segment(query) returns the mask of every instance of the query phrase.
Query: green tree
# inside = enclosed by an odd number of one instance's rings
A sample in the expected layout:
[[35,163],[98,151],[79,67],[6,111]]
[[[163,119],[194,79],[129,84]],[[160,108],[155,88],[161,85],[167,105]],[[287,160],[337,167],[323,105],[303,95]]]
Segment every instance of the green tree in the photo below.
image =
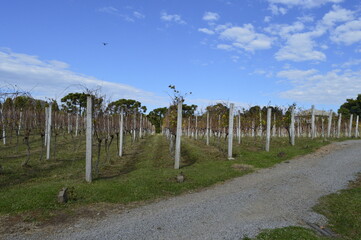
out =
[[158,108],[153,110],[148,114],[148,118],[151,123],[155,126],[157,134],[161,132],[161,127],[163,123],[163,120],[168,110],[166,107],[162,107],[164,108]]
[[352,114],[361,115],[361,94],[358,94],[357,98],[355,99],[346,99],[346,102],[342,104],[338,110],[338,113],[342,113],[342,115],[347,117],[351,115]]
[[[63,110],[70,113],[82,113],[86,107],[87,103],[87,96],[90,96],[90,94],[87,94],[83,92],[84,93],[70,93],[65,96],[61,99],[62,105]],[[98,98],[93,95],[92,94],[94,101],[93,99],[93,104],[95,109],[99,109],[102,104],[103,100],[102,98]]]
[[145,113],[147,110],[146,106],[142,106],[142,104],[138,101],[131,99],[119,99],[108,104],[108,106],[106,110],[113,114],[116,113],[120,113],[121,108],[122,108],[126,111]]

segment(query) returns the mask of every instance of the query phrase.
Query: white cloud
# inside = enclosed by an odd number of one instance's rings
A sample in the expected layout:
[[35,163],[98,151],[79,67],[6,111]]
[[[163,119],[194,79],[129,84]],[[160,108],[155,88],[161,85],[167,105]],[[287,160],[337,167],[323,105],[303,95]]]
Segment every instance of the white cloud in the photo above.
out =
[[229,28],[220,33],[220,39],[228,41],[232,42],[231,43],[234,47],[244,49],[244,50],[254,52],[252,51],[263,49],[268,49],[271,47],[272,43],[272,39],[265,35],[260,33],[256,33],[252,24],[244,24],[243,27],[237,27],[239,26]]
[[174,22],[178,24],[186,24],[186,22],[182,19],[180,15],[175,14],[171,15],[172,14],[167,14],[167,12],[163,11],[161,13],[161,20],[165,21],[166,22]]
[[305,16],[297,17],[297,19],[301,22],[305,23],[309,22],[313,22],[314,21],[314,17],[313,17],[309,15],[303,15]]
[[331,34],[331,40],[337,43],[342,43],[346,45],[350,45],[357,42],[361,41],[361,18],[357,20],[350,21],[337,27]]
[[233,49],[232,45],[224,44],[219,44],[216,46],[218,49],[227,50],[232,50]]
[[198,31],[201,32],[202,32],[206,34],[211,35],[212,35],[216,33],[212,30],[205,28],[199,28]]
[[317,73],[318,71],[314,69],[306,70],[301,70],[294,69],[290,70],[287,70],[281,71],[277,73],[277,77],[284,78],[286,78],[295,82],[301,81],[307,77],[308,77]]
[[320,74],[315,69],[305,71],[299,70],[290,70],[294,72],[286,72],[286,71],[278,73],[279,76],[291,80],[290,85],[291,83],[292,88],[286,91],[280,93],[280,97],[296,101],[321,104],[333,104],[338,105],[343,103],[346,98],[353,98],[359,94],[359,89],[361,89],[361,71],[355,71],[347,70],[343,71],[337,70],[331,71],[324,74]]
[[103,7],[98,9],[98,11],[105,13],[112,14],[118,14],[119,12],[119,10],[117,8],[110,6],[106,7]]
[[118,9],[112,6],[108,6],[108,7],[99,8],[98,11],[104,13],[114,15],[123,19],[128,22],[135,22],[135,19],[144,19],[145,17],[145,15],[144,15],[138,11],[132,11],[134,12],[129,11],[132,10],[132,7],[128,7],[125,11],[121,11]]
[[280,7],[274,4],[270,4],[269,6],[269,10],[271,11],[273,15],[285,15],[287,13],[287,9],[282,7]]
[[296,6],[304,8],[311,8],[318,7],[325,4],[330,3],[339,3],[344,1],[342,0],[268,0],[268,1],[271,5],[274,4],[282,4],[287,6],[288,7],[296,7]]
[[16,85],[25,91],[31,91],[32,96],[39,98],[60,98],[69,92],[80,91],[84,90],[83,85],[89,89],[95,89],[101,87],[102,92],[105,93],[114,100],[118,98],[126,98],[135,99],[145,104],[149,104],[154,106],[165,105],[169,102],[165,98],[159,97],[152,93],[124,84],[105,81],[100,80],[94,77],[88,76],[73,72],[69,68],[68,64],[57,60],[45,61],[38,58],[38,57],[25,54],[14,53],[8,50],[4,51],[0,50],[0,82],[2,85],[7,84]]
[[346,68],[348,68],[352,66],[361,65],[361,59],[352,59],[342,64],[341,67]]
[[139,19],[141,19],[145,18],[145,15],[137,11],[134,11],[133,14],[133,16]]
[[354,19],[354,12],[346,9],[344,9],[336,5],[334,5],[332,10],[324,15],[323,20],[322,18],[322,23],[326,25],[327,26],[332,26],[336,23],[340,22],[344,22],[349,21]]
[[272,16],[265,16],[264,18],[264,22],[266,22],[266,23],[270,22],[272,18],[270,17]]
[[283,38],[287,38],[291,36],[292,33],[296,33],[302,31],[305,27],[303,23],[298,21],[290,25],[284,24],[273,24],[266,28],[265,27],[265,31],[269,33],[274,35],[278,35]]
[[212,12],[206,12],[205,14],[204,12],[203,20],[208,21],[215,21],[219,20],[220,16],[218,13]]
[[298,62],[301,61],[307,61],[311,60],[316,61],[322,61],[326,60],[326,55],[319,51],[313,49],[317,45],[312,38],[319,36],[323,32],[309,32],[307,33],[298,33],[294,34],[288,38],[286,45],[278,51],[275,55],[276,59],[280,61],[285,60],[289,60]]

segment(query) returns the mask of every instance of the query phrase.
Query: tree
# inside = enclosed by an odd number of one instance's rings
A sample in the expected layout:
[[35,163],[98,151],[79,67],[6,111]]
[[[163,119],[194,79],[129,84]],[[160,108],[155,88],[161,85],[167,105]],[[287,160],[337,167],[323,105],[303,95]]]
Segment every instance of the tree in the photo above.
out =
[[151,123],[155,126],[157,134],[161,132],[161,127],[163,123],[163,120],[168,110],[166,107],[162,107],[164,108],[158,108],[153,110],[148,114],[148,118]]
[[[63,102],[62,107],[66,112],[73,113],[82,113],[86,107],[87,101],[87,96],[91,95],[86,93],[82,92],[84,93],[70,93],[65,96],[61,99],[61,102]],[[93,104],[94,108],[98,109],[102,105],[103,99],[100,97],[98,98],[93,95]]]
[[147,110],[146,106],[142,106],[142,104],[138,101],[131,99],[119,99],[108,104],[108,106],[106,110],[113,114],[116,113],[120,113],[121,108],[122,108],[126,111],[130,111],[135,112],[133,111],[139,112],[143,112],[144,114]]
[[355,99],[346,99],[346,102],[342,104],[338,110],[338,113],[342,113],[342,115],[347,117],[351,115],[352,114],[361,115],[361,94],[358,94],[357,98]]

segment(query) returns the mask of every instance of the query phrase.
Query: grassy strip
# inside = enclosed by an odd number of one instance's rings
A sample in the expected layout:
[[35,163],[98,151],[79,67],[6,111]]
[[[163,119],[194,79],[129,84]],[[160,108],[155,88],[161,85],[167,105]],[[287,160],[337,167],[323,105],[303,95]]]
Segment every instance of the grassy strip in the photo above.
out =
[[[24,146],[19,146],[19,152],[8,146],[0,148],[2,155],[0,162],[4,169],[4,173],[0,177],[0,215],[20,213],[31,211],[40,211],[43,216],[56,209],[68,209],[77,206],[103,202],[108,203],[128,203],[155,199],[160,197],[177,195],[181,193],[198,189],[251,172],[250,168],[235,168],[233,164],[249,165],[255,168],[262,168],[270,166],[298,155],[309,153],[329,142],[320,139],[311,140],[307,138],[298,139],[296,147],[290,147],[286,138],[276,138],[272,140],[271,151],[267,153],[263,149],[265,139],[245,138],[241,145],[234,144],[235,161],[228,161],[225,152],[226,141],[222,140],[217,144],[215,139],[210,146],[206,146],[203,140],[195,140],[184,137],[182,143],[182,168],[178,170],[173,170],[173,159],[169,152],[169,146],[167,141],[163,136],[155,135],[131,144],[130,136],[126,140],[125,156],[121,158],[117,157],[116,143],[112,145],[110,152],[112,159],[108,162],[102,160],[100,164],[100,174],[91,185],[84,182],[84,142],[79,138],[71,141],[67,138],[59,138],[57,158],[49,161],[39,159],[42,141],[34,141],[32,147],[32,153],[30,162],[31,168],[22,168],[21,163],[25,156],[21,153],[25,151]],[[65,186],[72,188],[71,200],[66,204],[58,204],[56,198],[58,191]],[[186,181],[181,184],[176,182],[175,177],[181,171],[186,175]],[[100,159],[105,159],[103,152]]]
[[[319,202],[314,208],[314,210],[326,216],[329,221],[328,227],[332,229],[336,233],[340,235],[336,239],[353,240],[361,240],[361,174],[356,181],[350,184],[350,187],[337,193],[332,194],[322,197]],[[261,233],[254,239],[257,240],[293,240],[291,239],[317,240],[330,239],[316,235],[313,231],[300,227],[287,227],[273,230],[266,230]]]

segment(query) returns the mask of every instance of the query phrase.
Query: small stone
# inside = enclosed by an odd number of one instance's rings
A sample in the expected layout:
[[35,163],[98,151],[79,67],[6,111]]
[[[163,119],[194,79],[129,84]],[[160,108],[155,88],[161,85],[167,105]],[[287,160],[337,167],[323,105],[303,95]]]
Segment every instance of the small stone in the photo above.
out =
[[68,196],[67,192],[68,188],[64,188],[59,192],[58,197],[58,202],[61,203],[66,203],[68,200]]
[[176,178],[178,183],[180,183],[184,182],[185,178],[182,172],[178,175],[177,176]]
[[286,153],[284,152],[280,152],[276,155],[280,158],[281,158],[285,157]]

